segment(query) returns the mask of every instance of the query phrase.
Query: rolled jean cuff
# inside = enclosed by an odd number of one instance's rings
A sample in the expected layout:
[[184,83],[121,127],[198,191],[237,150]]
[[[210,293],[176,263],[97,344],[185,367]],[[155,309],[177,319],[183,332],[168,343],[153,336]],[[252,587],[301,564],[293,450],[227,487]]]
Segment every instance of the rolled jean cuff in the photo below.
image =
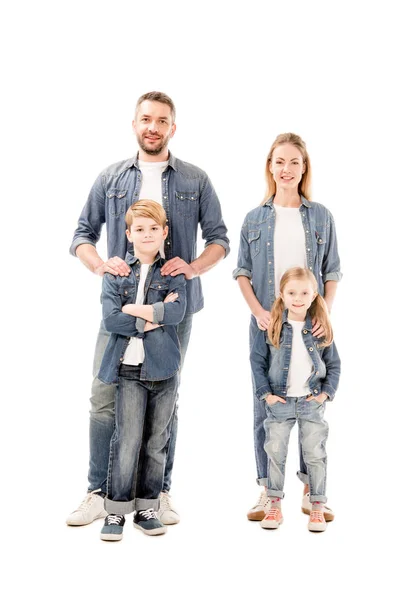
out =
[[273,497],[283,499],[285,495],[283,491],[268,489],[267,492],[267,496],[269,497]]
[[310,493],[310,502],[312,503],[319,502],[323,504],[325,504],[327,501],[327,497],[323,495],[311,495]]
[[260,477],[262,478],[257,478],[256,481],[259,486],[267,486],[267,477]]
[[309,479],[307,474],[300,472],[302,471],[297,471],[297,475],[300,480],[303,484],[308,485],[309,485]]
[[104,502],[105,510],[110,514],[118,514],[122,515],[132,513],[135,509],[135,500],[125,501],[116,501],[105,498],[105,504]]
[[138,511],[142,511],[153,508],[156,511],[160,510],[159,509],[160,501],[157,497],[157,499],[144,499],[136,498],[135,503],[135,510]]

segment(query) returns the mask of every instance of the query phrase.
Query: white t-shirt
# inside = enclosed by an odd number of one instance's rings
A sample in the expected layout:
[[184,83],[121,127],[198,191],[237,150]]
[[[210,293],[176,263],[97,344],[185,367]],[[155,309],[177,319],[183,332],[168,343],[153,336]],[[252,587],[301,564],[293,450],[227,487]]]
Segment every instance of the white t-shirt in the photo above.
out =
[[287,396],[292,397],[298,397],[310,394],[310,389],[307,382],[312,373],[313,367],[313,363],[304,343],[303,338],[304,337],[303,330],[305,326],[305,322],[295,321],[288,319],[288,323],[292,326],[292,348],[290,365],[288,374],[287,391]]
[[[141,338],[131,337],[123,357],[123,364],[136,365],[143,363],[144,359],[144,350],[143,341]],[[143,304],[144,298],[144,288],[150,264],[141,264],[139,283],[135,304]]]
[[[162,174],[168,165],[168,161],[157,162],[139,161],[138,162],[139,168],[142,174],[142,182],[139,199],[143,199],[154,200],[163,206],[162,197]],[[164,244],[164,240],[160,249],[160,255],[165,259]]]
[[274,256],[275,278],[275,297],[279,297],[279,292],[280,280],[282,276],[289,268],[296,267],[307,268],[306,242],[304,229],[299,208],[290,208],[279,206],[274,204],[276,215],[276,219],[274,235]]

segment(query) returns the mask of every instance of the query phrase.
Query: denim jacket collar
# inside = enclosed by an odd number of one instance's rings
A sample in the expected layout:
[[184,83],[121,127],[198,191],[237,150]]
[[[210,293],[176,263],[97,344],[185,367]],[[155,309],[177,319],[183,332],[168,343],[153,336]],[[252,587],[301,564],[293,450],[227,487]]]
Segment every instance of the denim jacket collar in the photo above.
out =
[[[178,170],[177,167],[177,159],[172,155],[170,151],[169,152],[168,165],[176,171]],[[131,168],[133,166],[138,169],[139,169],[139,161],[138,152],[135,157],[131,158],[129,162],[128,163],[128,167]]]
[[[125,257],[125,261],[128,265],[132,265],[138,262],[140,262],[138,257],[134,256],[131,252],[128,251]],[[154,264],[162,260],[160,253],[157,253],[157,254],[152,264]]]
[[[303,205],[308,208],[311,206],[311,202],[307,200],[304,196],[301,195],[300,197]],[[273,203],[274,197],[276,196],[272,195],[264,204],[264,206],[271,206]]]
[[[305,324],[305,329],[307,329],[310,333],[312,330],[312,319],[310,314],[308,310],[306,315]],[[288,323],[288,309],[285,309],[282,316],[282,324]]]

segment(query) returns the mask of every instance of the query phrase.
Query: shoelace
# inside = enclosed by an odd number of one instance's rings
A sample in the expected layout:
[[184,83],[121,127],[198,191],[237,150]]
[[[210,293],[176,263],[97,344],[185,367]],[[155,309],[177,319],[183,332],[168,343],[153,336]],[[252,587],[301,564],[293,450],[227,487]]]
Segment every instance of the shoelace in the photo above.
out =
[[255,508],[260,505],[264,507],[266,506],[268,502],[268,498],[266,492],[264,491],[262,491],[256,504],[253,508]]
[[310,521],[320,522],[322,523],[324,522],[324,518],[323,513],[322,511],[312,510],[310,516]]
[[170,496],[167,494],[161,494],[160,501],[160,509],[165,510],[172,510],[171,501]]
[[278,520],[279,516],[279,512],[280,512],[278,508],[271,508],[268,513],[266,519],[271,520]]
[[98,489],[88,493],[87,495],[81,503],[78,508],[77,511],[81,510],[86,511],[88,510],[95,499],[96,492],[100,492],[101,490],[102,489]]
[[154,509],[152,508],[142,511],[140,511],[140,515],[148,520],[157,518],[157,515]]
[[111,514],[107,516],[107,524],[110,525],[120,525],[121,521],[123,520],[123,516],[121,515],[117,515]]

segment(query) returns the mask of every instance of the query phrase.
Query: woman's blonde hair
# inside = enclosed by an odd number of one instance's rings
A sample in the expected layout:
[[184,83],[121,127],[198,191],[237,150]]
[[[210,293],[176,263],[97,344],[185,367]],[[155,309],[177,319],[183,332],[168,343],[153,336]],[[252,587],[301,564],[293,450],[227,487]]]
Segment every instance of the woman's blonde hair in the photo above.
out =
[[127,211],[125,217],[125,221],[129,230],[134,219],[138,217],[144,217],[153,219],[157,224],[164,228],[165,228],[167,221],[167,217],[164,209],[162,205],[155,201],[151,200],[142,199],[131,205]]
[[304,196],[307,200],[311,201],[311,167],[310,160],[305,143],[300,136],[293,133],[285,133],[277,136],[270,149],[266,163],[266,174],[267,186],[265,198],[262,203],[262,204],[276,193],[276,183],[270,170],[270,165],[272,161],[272,156],[275,149],[284,144],[291,144],[299,150],[302,156],[305,168],[303,175],[298,187],[298,191],[300,195]]
[[[296,267],[290,269],[285,272],[280,281],[280,294],[282,294],[287,284],[292,280],[305,280],[312,284],[313,291],[317,294],[312,303],[309,309],[310,315],[312,319],[316,319],[322,326],[325,332],[324,337],[319,344],[320,347],[328,346],[332,344],[333,340],[333,333],[327,308],[325,301],[322,296],[318,293],[318,285],[315,277],[311,271],[303,268]],[[279,348],[282,325],[282,316],[285,308],[283,300],[280,295],[275,301],[272,307],[270,323],[268,329],[268,335],[271,342],[276,348]]]

